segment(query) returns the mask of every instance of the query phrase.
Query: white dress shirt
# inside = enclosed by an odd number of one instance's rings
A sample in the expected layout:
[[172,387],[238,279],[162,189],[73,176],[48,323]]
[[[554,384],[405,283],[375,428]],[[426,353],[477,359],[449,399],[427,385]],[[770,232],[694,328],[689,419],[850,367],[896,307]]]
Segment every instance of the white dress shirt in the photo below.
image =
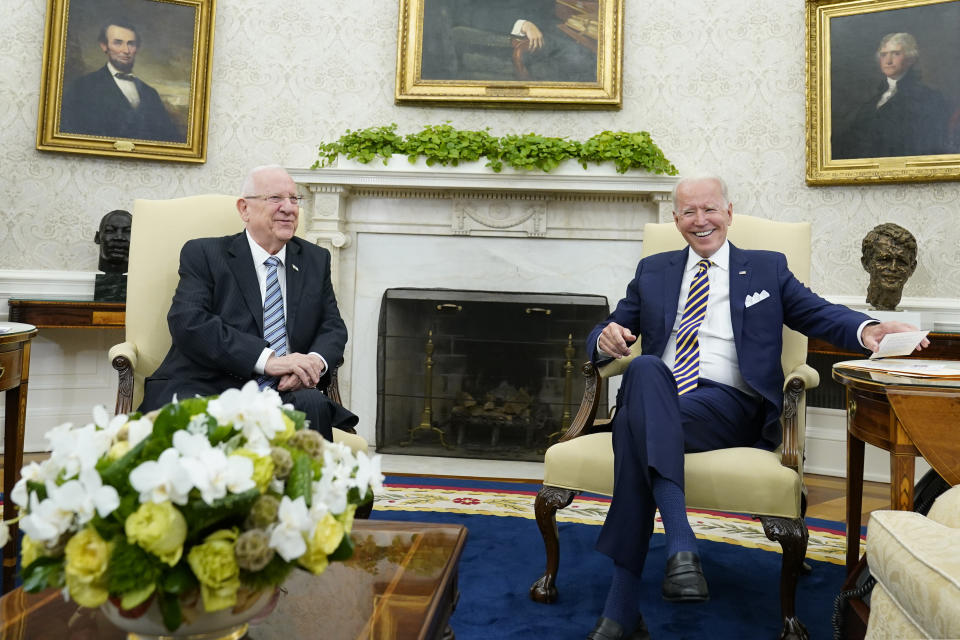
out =
[[107,67],[115,83],[127,99],[133,109],[138,108],[140,103],[140,96],[135,82],[130,79],[123,79],[116,77],[116,73],[122,73],[118,70],[108,60]]
[[887,80],[888,84],[888,88],[881,96],[876,106],[877,110],[878,109],[888,102],[896,92],[897,82],[899,78],[896,79],[888,77]]
[[[729,279],[729,241],[725,242],[709,259],[711,264],[707,272],[709,288],[705,318],[698,331],[700,362],[700,376],[738,389],[750,395],[757,396],[741,376],[734,338],[730,308]],[[683,274],[674,325],[662,358],[668,368],[673,369],[676,352],[676,337],[687,299],[691,282],[697,271],[697,263],[703,258],[691,250]]]

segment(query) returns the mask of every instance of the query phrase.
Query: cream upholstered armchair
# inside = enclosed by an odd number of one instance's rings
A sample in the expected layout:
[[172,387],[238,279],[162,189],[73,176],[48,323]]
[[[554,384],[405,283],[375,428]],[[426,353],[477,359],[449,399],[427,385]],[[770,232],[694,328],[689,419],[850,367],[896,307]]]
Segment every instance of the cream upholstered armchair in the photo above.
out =
[[[179,279],[178,271],[180,250],[187,240],[200,237],[228,235],[242,230],[243,225],[236,207],[236,196],[220,195],[204,195],[166,200],[135,200],[130,242],[126,305],[126,341],[109,349],[109,358],[119,377],[116,413],[128,413],[139,405],[142,399],[144,378],[156,370],[169,349],[171,341],[166,315]],[[346,444],[353,450],[367,450],[367,442],[357,435],[334,428],[334,440]],[[340,401],[336,380],[335,363],[331,363],[331,372],[327,393],[334,401]]]
[[[807,638],[807,632],[795,615],[796,585],[806,552],[808,533],[804,520],[805,502],[802,476],[804,455],[805,391],[819,385],[819,374],[806,364],[807,337],[784,327],[784,345],[781,359],[784,372],[783,444],[774,452],[742,447],[685,455],[685,482],[687,507],[750,514],[760,517],[767,537],[782,544],[783,556],[780,585],[783,632],[781,638]],[[535,502],[536,517],[546,548],[546,571],[530,588],[531,599],[549,604],[557,599],[556,581],[559,565],[559,542],[555,512],[567,506],[580,491],[612,496],[614,473],[612,441],[609,420],[595,417],[605,379],[622,374],[632,356],[615,361],[597,371],[589,362],[584,365],[585,391],[579,410],[567,432],[546,451],[544,480]],[[792,273],[802,282],[810,279],[810,225],[806,223],[781,223],[744,215],[735,215],[727,238],[742,249],[767,249],[785,253]],[[685,241],[673,223],[645,224],[642,247],[643,256],[685,247]],[[638,354],[641,335],[630,350]]]
[[934,503],[926,517],[912,511],[875,511],[871,514],[867,535],[867,559],[871,574],[877,581],[871,595],[866,640],[878,640],[912,638],[960,639],[960,486],[955,486],[941,495]]

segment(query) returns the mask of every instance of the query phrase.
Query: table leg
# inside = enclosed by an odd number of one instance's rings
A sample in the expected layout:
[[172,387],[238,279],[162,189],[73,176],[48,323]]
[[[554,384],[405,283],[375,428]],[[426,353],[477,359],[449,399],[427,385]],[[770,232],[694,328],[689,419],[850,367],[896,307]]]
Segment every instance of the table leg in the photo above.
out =
[[891,482],[890,486],[891,496],[891,509],[898,510],[913,510],[914,502],[915,455],[904,455],[890,454],[890,470]]
[[847,431],[847,468],[846,491],[846,526],[847,530],[846,541],[846,572],[849,577],[859,559],[862,501],[864,458],[864,442]]
[[[16,510],[10,495],[19,475],[22,464],[27,388],[27,383],[23,382],[18,386],[6,392],[5,425],[5,444],[3,478],[3,520],[8,521],[16,516]],[[16,575],[18,525],[12,524],[9,528],[11,541],[3,548],[2,593],[7,593],[13,589]]]

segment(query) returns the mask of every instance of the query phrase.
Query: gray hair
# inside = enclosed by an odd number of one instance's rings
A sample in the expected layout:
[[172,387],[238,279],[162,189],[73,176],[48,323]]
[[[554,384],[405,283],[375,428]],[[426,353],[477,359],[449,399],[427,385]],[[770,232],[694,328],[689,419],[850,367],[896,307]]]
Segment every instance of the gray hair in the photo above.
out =
[[888,33],[882,38],[876,52],[876,56],[879,61],[880,52],[885,45],[892,42],[901,46],[904,56],[909,64],[913,64],[919,57],[919,52],[916,40],[910,33],[902,32]]
[[256,176],[260,173],[269,170],[284,170],[284,168],[277,164],[272,164],[268,165],[263,165],[252,168],[246,176],[242,184],[240,193],[242,197],[247,196],[258,195],[253,193],[256,188]]
[[672,192],[672,205],[675,212],[676,210],[677,194],[680,187],[685,184],[695,182],[699,182],[709,180],[715,181],[720,186],[724,204],[729,204],[729,200],[727,184],[720,176],[714,174],[704,173],[688,176],[680,179],[674,186]]

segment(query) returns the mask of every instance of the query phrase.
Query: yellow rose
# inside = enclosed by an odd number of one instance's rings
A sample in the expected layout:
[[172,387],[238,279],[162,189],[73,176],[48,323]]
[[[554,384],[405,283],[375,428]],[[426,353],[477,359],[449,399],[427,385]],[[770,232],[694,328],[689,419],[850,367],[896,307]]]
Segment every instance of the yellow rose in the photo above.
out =
[[270,444],[281,444],[285,442],[296,433],[295,423],[284,413],[282,417],[285,429],[275,435]]
[[265,493],[273,477],[274,471],[274,462],[271,455],[264,456],[260,456],[249,450],[242,448],[238,448],[231,453],[231,456],[240,456],[250,459],[253,463],[254,469],[252,478],[261,493]]
[[297,561],[305,568],[315,574],[320,574],[325,570],[328,564],[327,556],[337,549],[345,534],[344,525],[328,512],[316,526],[307,541],[307,550]]
[[128,440],[121,440],[116,442],[111,446],[106,455],[108,460],[114,461],[124,456],[131,448]]
[[179,510],[168,501],[160,504],[149,502],[141,504],[137,511],[130,515],[125,522],[125,532],[128,539],[159,558],[170,566],[174,566],[180,559],[183,551],[183,545],[187,532],[187,524]]
[[201,585],[201,591],[205,611],[210,612],[235,606],[237,599],[237,591],[240,587],[239,570],[235,557],[234,548],[238,535],[237,529],[216,531],[205,539],[204,543],[193,547],[188,554],[187,561]]
[[352,526],[354,522],[354,517],[357,505],[353,504],[349,504],[344,512],[337,516],[337,518],[343,525],[345,533],[348,534],[352,531]]
[[74,601],[84,607],[98,607],[106,601],[108,594],[106,587],[106,571],[111,548],[92,527],[87,527],[74,535],[67,543],[65,549],[65,574],[67,586]]
[[23,535],[21,542],[21,566],[25,568],[27,567],[40,557],[46,555],[44,546],[36,542],[27,535]]

